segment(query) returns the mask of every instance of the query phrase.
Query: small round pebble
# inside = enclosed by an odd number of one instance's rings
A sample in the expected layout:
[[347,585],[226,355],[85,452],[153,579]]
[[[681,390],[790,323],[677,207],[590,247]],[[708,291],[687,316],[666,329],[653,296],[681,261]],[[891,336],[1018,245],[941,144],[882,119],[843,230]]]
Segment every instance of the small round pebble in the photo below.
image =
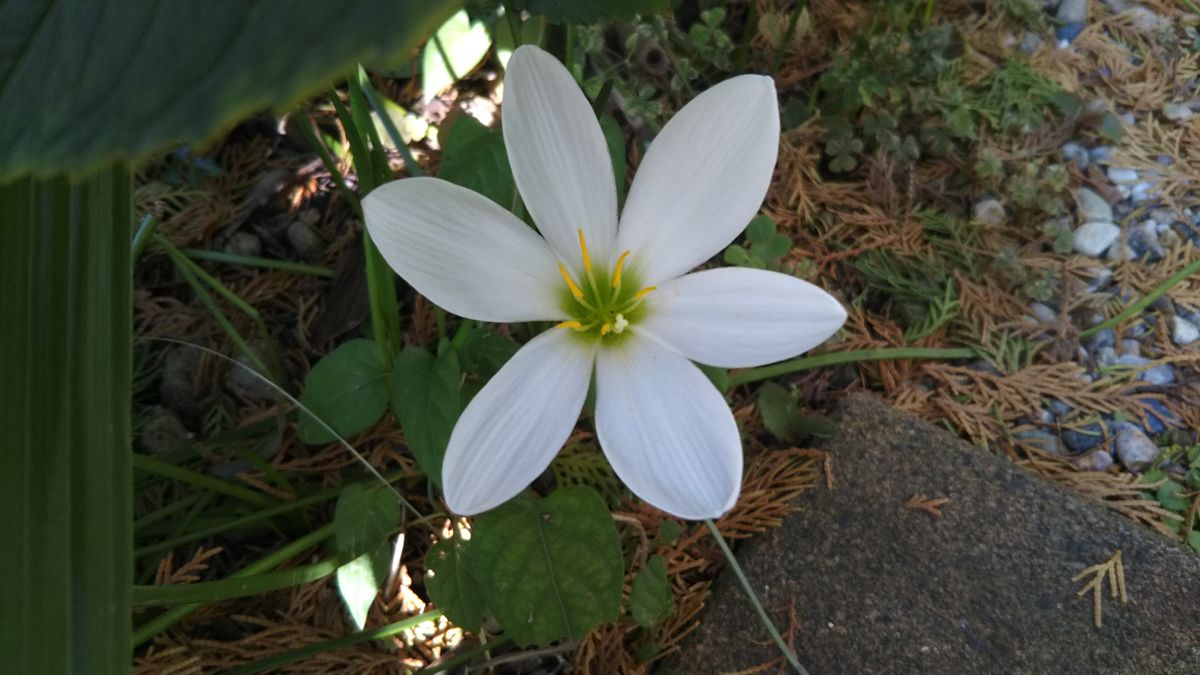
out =
[[1171,328],[1171,333],[1172,341],[1176,344],[1182,346],[1188,345],[1200,339],[1200,327],[1188,320],[1178,315],[1172,317]]
[[1106,470],[1113,465],[1113,459],[1111,454],[1103,448],[1098,448],[1084,454],[1070,459],[1071,464],[1075,466],[1078,470],[1101,472]]
[[1038,302],[1034,302],[1029,305],[1029,309],[1033,317],[1042,323],[1053,323],[1057,321],[1058,317],[1057,313],[1045,304]]
[[972,221],[987,226],[997,227],[1004,224],[1007,219],[1006,211],[1003,205],[999,200],[993,198],[989,198],[978,201],[974,204],[972,210]]
[[1104,431],[1102,425],[1098,422],[1093,422],[1079,429],[1062,429],[1061,434],[1062,442],[1073,452],[1078,453],[1088,451],[1104,442]]
[[1072,244],[1075,251],[1083,255],[1094,257],[1099,257],[1117,240],[1120,234],[1120,228],[1110,222],[1091,222],[1083,225],[1074,232]]
[[1114,167],[1110,167],[1107,172],[1108,178],[1114,183],[1119,184],[1133,184],[1138,182],[1139,178],[1138,172],[1133,169]]
[[165,455],[184,448],[190,441],[191,435],[174,412],[170,409],[159,406],[155,406],[151,409],[143,426],[140,438],[140,446],[149,455]]
[[1150,466],[1160,453],[1160,448],[1140,430],[1135,428],[1127,428],[1118,433],[1115,440],[1116,454],[1122,465],[1130,471],[1140,473]]
[[1110,328],[1106,328],[1087,338],[1087,344],[1089,348],[1094,350],[1104,347],[1115,347],[1116,341],[1116,334],[1115,329]]
[[1086,187],[1080,187],[1074,192],[1078,205],[1081,222],[1113,222],[1113,210],[1109,202],[1096,192]]
[[250,232],[240,231],[234,233],[223,249],[232,254],[253,257],[257,257],[261,256],[262,250],[262,242],[258,236]]

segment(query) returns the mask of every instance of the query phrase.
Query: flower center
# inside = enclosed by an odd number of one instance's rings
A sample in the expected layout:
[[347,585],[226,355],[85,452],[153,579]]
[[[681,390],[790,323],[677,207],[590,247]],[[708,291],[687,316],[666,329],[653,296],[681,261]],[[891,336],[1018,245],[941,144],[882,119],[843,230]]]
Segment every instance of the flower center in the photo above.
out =
[[558,328],[569,329],[583,336],[611,341],[621,339],[629,325],[641,317],[645,310],[643,303],[644,298],[654,290],[654,286],[641,287],[634,272],[624,272],[625,262],[630,255],[629,251],[623,252],[618,259],[611,275],[600,265],[594,265],[590,257],[583,232],[579,230],[578,234],[584,268],[584,277],[578,283],[572,278],[565,265],[559,262],[559,269],[566,286],[562,301],[563,308],[571,318],[558,324]]

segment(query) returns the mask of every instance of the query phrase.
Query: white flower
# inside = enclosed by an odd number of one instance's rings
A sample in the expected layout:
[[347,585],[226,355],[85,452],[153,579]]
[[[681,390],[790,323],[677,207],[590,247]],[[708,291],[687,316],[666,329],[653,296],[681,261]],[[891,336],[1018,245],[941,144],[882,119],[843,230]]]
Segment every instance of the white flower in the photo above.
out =
[[452,434],[443,464],[444,493],[451,510],[467,516],[490,509],[515,496],[543,472],[573,430],[595,371],[595,425],[599,442],[617,474],[636,495],[667,512],[686,519],[714,518],[734,506],[742,475],[742,447],[737,425],[721,394],[691,361],[722,367],[751,367],[792,357],[823,342],[843,324],[846,314],[840,304],[821,289],[788,275],[737,267],[686,273],[722,250],[758,211],[770,182],[777,155],[779,118],[773,81],[759,75],[736,76],[702,93],[675,115],[653,142],[640,165],[618,224],[615,183],[605,141],[588,101],[567,70],[545,51],[526,45],[512,55],[505,80],[503,131],[516,184],[542,236],[504,209],[477,193],[432,177],[394,181],[372,192],[363,202],[367,228],[387,262],[418,291],[451,313],[487,322],[560,321],[524,346],[467,405]]

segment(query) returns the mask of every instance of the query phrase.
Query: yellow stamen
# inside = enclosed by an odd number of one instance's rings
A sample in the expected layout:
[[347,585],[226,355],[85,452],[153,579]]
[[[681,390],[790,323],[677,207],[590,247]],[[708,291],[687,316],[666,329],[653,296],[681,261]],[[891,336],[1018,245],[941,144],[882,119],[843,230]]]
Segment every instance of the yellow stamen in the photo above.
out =
[[592,272],[592,268],[590,258],[583,231],[580,229],[577,231],[585,269],[589,274]]
[[559,263],[558,268],[563,278],[575,299],[582,302],[584,297],[583,293],[581,290],[570,277],[565,267],[562,263]]
[[601,336],[604,336],[611,332],[612,328],[610,324],[606,322],[601,326],[600,333]]
[[583,325],[578,321],[574,320],[567,320],[559,323],[554,327],[559,328],[569,328],[578,331],[580,331],[584,329]]
[[624,251],[620,256],[616,264],[613,279],[612,286],[614,290],[619,290],[621,285],[621,276],[624,262],[631,252],[629,251]]
[[656,290],[656,286],[648,286],[636,292],[632,299],[636,300],[640,300],[653,291]]

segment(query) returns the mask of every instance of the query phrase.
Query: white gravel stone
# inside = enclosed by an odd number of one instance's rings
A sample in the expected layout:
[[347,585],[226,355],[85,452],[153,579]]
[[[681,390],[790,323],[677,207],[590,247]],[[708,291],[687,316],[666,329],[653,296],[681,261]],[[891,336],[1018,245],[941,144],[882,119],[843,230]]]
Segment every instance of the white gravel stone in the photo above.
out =
[[1092,257],[1099,257],[1116,241],[1120,234],[1120,228],[1110,222],[1090,222],[1083,225],[1073,233],[1073,249],[1078,253]]
[[1058,317],[1057,313],[1047,305],[1039,302],[1034,302],[1029,305],[1029,309],[1034,318],[1043,323],[1053,323],[1057,321]]
[[1181,346],[1188,345],[1200,339],[1200,328],[1190,321],[1177,315],[1172,317],[1171,328],[1171,335],[1174,343]]
[[1063,0],[1056,10],[1056,18],[1060,21],[1066,23],[1082,23],[1086,21],[1088,12],[1087,0]]
[[1004,224],[1007,219],[1006,211],[1002,203],[996,199],[992,198],[988,198],[979,201],[974,204],[972,210],[972,221],[987,226],[997,227]]
[[1080,222],[1113,222],[1113,211],[1111,206],[1101,195],[1086,187],[1080,187],[1075,192],[1075,196],[1078,203],[1080,218]]
[[1115,440],[1116,454],[1121,463],[1129,470],[1135,472],[1140,472],[1148,468],[1159,455],[1160,449],[1138,428],[1125,428],[1118,433]]
[[1107,171],[1108,178],[1113,182],[1119,185],[1138,183],[1139,178],[1138,172],[1133,169],[1114,167],[1110,167]]

